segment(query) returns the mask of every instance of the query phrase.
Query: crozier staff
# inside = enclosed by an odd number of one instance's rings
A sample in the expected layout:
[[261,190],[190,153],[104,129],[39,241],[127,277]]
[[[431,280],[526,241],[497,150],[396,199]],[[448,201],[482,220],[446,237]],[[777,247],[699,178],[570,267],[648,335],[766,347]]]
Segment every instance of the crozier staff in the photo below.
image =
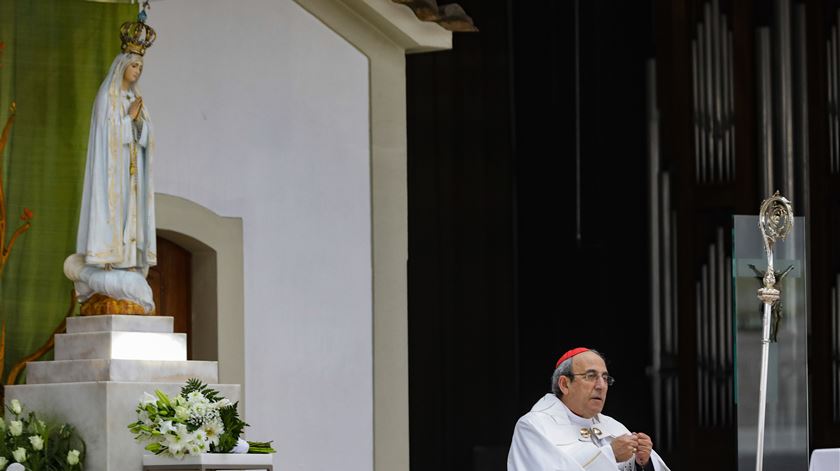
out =
[[652,438],[641,432],[631,432],[620,422],[601,413],[605,403],[609,387],[615,382],[607,371],[604,359],[599,352],[585,348],[577,348],[567,352],[558,360],[552,379],[552,394],[547,394],[536,403],[529,412],[520,418],[516,425],[508,458],[508,471],[638,471],[670,471],[653,449]]

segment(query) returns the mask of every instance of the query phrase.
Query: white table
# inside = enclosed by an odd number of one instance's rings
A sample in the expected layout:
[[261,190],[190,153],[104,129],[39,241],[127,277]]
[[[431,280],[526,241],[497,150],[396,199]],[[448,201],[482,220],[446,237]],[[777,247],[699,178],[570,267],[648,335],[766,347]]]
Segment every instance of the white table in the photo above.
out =
[[198,471],[243,470],[256,470],[273,471],[273,454],[224,454],[207,453],[199,455],[191,455],[179,460],[175,458],[155,455],[143,455],[143,471],[165,471],[174,470],[185,471],[189,470]]
[[811,455],[809,471],[836,471],[840,470],[840,448],[835,448],[833,449],[815,449]]

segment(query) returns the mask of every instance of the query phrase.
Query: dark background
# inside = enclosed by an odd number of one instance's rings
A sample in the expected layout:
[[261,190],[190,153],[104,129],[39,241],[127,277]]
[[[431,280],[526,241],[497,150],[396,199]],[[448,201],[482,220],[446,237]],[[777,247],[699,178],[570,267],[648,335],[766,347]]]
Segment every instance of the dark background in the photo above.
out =
[[[663,167],[673,175],[673,206],[679,212],[680,272],[693,274],[717,226],[729,224],[732,214],[755,213],[762,198],[757,187],[753,29],[771,20],[767,1],[721,1],[721,9],[732,17],[734,33],[738,179],[723,185],[694,185],[691,124],[690,39],[704,2],[698,0],[574,1],[460,0],[481,32],[453,35],[453,50],[407,57],[409,150],[409,352],[411,469],[416,470],[503,470],[515,421],[548,391],[555,360],[570,347],[587,346],[604,352],[610,372],[616,378],[604,410],[635,431],[651,432],[655,407],[646,368],[651,364],[651,343],[646,82],[646,60],[656,57]],[[825,173],[825,38],[838,1],[806,1],[808,12],[810,129],[812,218],[811,253],[831,253],[811,266],[812,314],[811,360],[814,371],[829,371],[827,281],[840,267],[837,251],[830,248],[839,209],[835,178]],[[694,348],[693,278],[680,284],[680,335],[686,346],[672,366],[685,383],[680,399],[680,426],[668,449],[659,450],[672,469],[707,469],[711,451],[717,469],[736,469],[735,427],[731,422],[700,425],[692,383],[699,360]],[[812,419],[812,447],[836,446],[840,425],[818,413]],[[812,411],[829,404],[825,375],[812,376]]]

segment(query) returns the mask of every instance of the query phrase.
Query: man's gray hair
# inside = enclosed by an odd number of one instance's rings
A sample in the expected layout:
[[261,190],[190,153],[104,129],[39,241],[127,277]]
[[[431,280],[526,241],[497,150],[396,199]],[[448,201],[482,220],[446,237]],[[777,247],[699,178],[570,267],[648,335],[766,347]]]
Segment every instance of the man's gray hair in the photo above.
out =
[[[570,381],[574,381],[574,376],[572,374],[572,365],[574,357],[570,357],[558,365],[553,374],[551,379],[552,383],[551,388],[554,395],[559,398],[563,397],[563,392],[561,391],[558,383],[561,376],[565,376],[569,377]],[[587,350],[596,354],[606,363],[606,360],[602,354],[596,350]]]

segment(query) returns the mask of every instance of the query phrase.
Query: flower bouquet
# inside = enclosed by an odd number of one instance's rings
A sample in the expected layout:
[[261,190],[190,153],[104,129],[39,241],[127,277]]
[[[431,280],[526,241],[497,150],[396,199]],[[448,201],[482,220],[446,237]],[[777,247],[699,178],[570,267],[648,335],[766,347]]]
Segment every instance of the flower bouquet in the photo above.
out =
[[248,442],[240,438],[243,428],[249,425],[240,419],[237,409],[237,403],[233,403],[197,379],[189,379],[178,395],[171,397],[157,389],[154,395],[146,393],[136,409],[138,420],[128,425],[136,440],[149,442],[144,448],[157,455],[168,455],[179,459],[187,455],[197,455],[203,453],[274,453],[271,442]]
[[19,463],[13,467],[30,471],[75,471],[83,469],[85,445],[73,427],[68,424],[58,424],[40,419],[35,412],[24,413],[24,408],[18,400],[14,399],[7,407],[13,417],[7,423],[0,417],[0,433],[4,434],[0,447],[0,471],[12,463]]

